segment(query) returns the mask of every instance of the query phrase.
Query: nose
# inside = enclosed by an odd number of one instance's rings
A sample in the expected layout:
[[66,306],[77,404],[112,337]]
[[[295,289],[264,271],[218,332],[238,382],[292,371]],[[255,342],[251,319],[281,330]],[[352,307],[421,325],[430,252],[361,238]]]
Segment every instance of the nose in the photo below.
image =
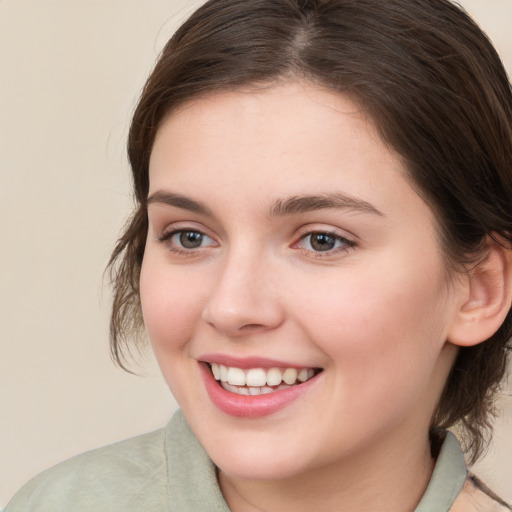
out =
[[268,331],[277,327],[284,321],[284,312],[279,299],[278,281],[269,266],[260,255],[248,255],[244,253],[228,257],[218,272],[218,278],[215,282],[208,300],[203,311],[203,320],[225,336],[234,337],[240,337],[251,333]]

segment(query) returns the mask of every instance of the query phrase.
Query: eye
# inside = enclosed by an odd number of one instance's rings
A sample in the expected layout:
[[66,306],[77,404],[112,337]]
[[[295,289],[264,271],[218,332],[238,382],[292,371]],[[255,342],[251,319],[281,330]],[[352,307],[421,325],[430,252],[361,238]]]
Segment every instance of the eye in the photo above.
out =
[[202,246],[203,240],[205,236],[201,233],[196,231],[182,231],[175,234],[172,238],[175,242],[179,242],[182,247],[188,249],[194,249]]
[[213,239],[200,231],[188,229],[181,229],[179,230],[174,230],[164,234],[158,238],[158,241],[166,244],[170,250],[177,252],[188,251],[205,247],[209,247],[217,245]]
[[298,242],[295,245],[299,248],[317,253],[325,253],[342,251],[346,251],[355,246],[356,243],[344,237],[334,233],[324,232],[309,232],[302,236]]

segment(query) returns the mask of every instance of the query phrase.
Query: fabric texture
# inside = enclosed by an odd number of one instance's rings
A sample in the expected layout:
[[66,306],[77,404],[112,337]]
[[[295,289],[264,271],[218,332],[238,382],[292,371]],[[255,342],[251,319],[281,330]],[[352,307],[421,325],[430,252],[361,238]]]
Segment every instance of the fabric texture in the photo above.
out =
[[[182,413],[178,410],[164,429],[128,440],[75,457],[44,472],[26,484],[14,497],[8,505],[5,512],[194,512],[230,512],[217,483],[216,468],[190,429]],[[415,512],[448,512],[451,508],[468,479],[463,455],[458,442],[454,435],[448,432],[441,448],[434,472],[429,485]]]

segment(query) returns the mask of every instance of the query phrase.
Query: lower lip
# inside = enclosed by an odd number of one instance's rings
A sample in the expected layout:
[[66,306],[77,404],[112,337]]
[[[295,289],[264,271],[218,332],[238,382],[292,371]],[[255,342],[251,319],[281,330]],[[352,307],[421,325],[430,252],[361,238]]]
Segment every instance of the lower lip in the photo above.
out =
[[270,415],[280,410],[288,405],[305,393],[314,385],[317,380],[318,374],[307,381],[293,386],[266,394],[248,396],[236,394],[223,389],[219,383],[214,377],[208,364],[204,363],[200,363],[201,370],[206,389],[211,400],[221,411],[231,416],[243,418],[257,418]]

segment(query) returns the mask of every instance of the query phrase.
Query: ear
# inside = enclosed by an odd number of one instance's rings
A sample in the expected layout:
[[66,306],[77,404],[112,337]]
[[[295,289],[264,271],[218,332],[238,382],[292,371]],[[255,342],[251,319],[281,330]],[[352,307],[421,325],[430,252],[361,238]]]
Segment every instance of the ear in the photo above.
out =
[[462,346],[472,346],[487,340],[499,329],[511,308],[512,298],[512,253],[504,246],[489,237],[488,241],[486,257],[467,272],[464,285],[463,296],[454,321],[448,334],[448,341],[455,345]]

